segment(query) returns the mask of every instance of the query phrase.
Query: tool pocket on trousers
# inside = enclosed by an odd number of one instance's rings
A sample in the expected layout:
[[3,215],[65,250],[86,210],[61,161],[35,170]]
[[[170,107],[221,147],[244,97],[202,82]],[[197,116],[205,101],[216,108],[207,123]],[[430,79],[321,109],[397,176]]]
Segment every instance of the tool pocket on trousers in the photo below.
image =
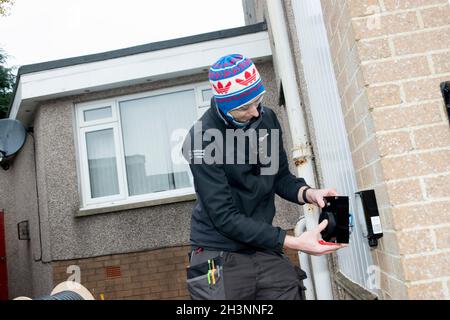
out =
[[[187,279],[187,287],[192,299],[195,300],[225,300],[225,292],[223,278],[223,270],[222,266],[218,266],[214,273],[206,274]],[[194,272],[188,268],[188,275],[196,272]]]

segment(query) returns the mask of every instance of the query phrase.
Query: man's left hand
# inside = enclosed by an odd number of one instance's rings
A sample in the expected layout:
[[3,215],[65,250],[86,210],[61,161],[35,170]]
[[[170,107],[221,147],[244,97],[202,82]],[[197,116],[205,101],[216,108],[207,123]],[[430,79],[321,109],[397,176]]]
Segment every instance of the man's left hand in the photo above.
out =
[[[306,191],[306,197],[309,203],[314,204],[322,208],[325,206],[324,197],[327,196],[338,196],[338,194],[336,190],[332,188],[330,189],[315,189],[311,188]],[[299,191],[298,197],[301,202],[305,202],[303,198],[302,199],[303,189],[306,187],[302,187]]]

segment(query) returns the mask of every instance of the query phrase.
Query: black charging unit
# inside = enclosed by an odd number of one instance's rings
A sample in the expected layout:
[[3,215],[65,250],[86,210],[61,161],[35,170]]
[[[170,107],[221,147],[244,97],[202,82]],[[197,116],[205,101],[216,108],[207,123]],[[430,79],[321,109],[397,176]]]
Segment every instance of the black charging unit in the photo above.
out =
[[375,247],[378,245],[378,241],[383,235],[383,233],[379,213],[376,198],[374,190],[370,189],[357,192],[355,194],[360,196],[361,201],[364,213],[365,220],[367,229],[367,234],[368,242],[370,247]]
[[323,240],[330,242],[343,243],[349,243],[350,232],[349,228],[350,224],[349,217],[350,219],[349,208],[349,198],[346,196],[324,196],[325,205],[319,217],[319,223],[326,219],[328,220],[328,225],[321,233]]

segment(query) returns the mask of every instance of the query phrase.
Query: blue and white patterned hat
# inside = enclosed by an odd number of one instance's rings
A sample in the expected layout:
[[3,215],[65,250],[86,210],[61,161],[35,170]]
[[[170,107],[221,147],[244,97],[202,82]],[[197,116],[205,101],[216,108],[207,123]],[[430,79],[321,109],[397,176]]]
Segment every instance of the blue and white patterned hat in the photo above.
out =
[[253,62],[240,54],[231,54],[221,58],[210,67],[209,78],[217,107],[226,115],[232,119],[232,117],[229,112],[249,102],[265,92],[260,76]]

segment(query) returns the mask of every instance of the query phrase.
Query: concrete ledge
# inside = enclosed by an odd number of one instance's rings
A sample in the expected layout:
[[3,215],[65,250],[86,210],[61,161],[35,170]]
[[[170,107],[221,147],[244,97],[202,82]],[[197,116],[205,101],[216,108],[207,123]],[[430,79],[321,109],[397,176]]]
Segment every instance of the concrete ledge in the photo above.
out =
[[378,296],[375,294],[356,283],[351,280],[344,275],[340,272],[336,272],[334,275],[336,283],[356,300],[378,300]]
[[154,206],[164,204],[168,204],[172,203],[196,200],[196,193],[187,195],[168,197],[169,198],[149,200],[131,203],[120,204],[104,207],[85,209],[81,209],[77,212],[76,217],[82,217],[100,214],[110,213],[132,209]]

